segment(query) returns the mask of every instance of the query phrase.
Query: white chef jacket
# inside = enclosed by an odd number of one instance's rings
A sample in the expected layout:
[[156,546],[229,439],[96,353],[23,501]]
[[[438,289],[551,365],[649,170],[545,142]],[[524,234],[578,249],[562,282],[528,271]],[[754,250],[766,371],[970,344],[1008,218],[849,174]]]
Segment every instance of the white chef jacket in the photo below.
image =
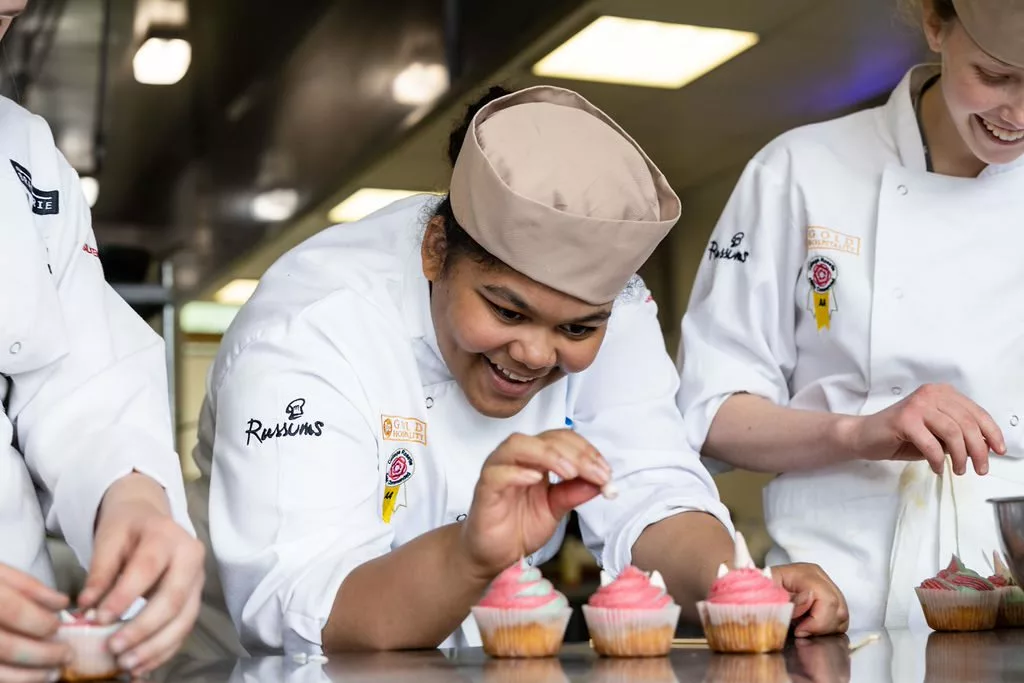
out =
[[909,72],[884,106],[788,132],[771,143],[750,162],[714,231],[682,323],[682,379],[679,397],[691,446],[701,449],[718,408],[729,396],[742,391],[794,408],[857,415],[875,414],[927,383],[948,383],[989,411],[1005,435],[1010,457],[993,456],[989,476],[936,477],[925,463],[855,461],[807,472],[789,472],[776,478],[765,491],[765,519],[774,542],[770,563],[806,561],[820,563],[844,591],[851,608],[851,628],[899,627],[924,623],[912,587],[945,565],[955,550],[978,572],[989,568],[984,555],[999,546],[987,496],[1024,493],[1024,424],[1024,332],[1020,311],[1024,288],[1018,260],[1024,251],[1024,161],[986,168],[978,178],[963,179],[928,173],[910,94],[936,69],[925,65]]
[[90,562],[96,511],[109,484],[134,470],[150,476],[166,489],[175,519],[190,531],[179,463],[173,447],[162,341],[105,283],[90,219],[77,175],[58,151],[46,123],[7,99],[0,98],[0,291],[0,400],[0,521],[0,561],[53,585],[53,572],[45,546],[45,531],[62,534],[84,567]]
[[[437,198],[419,196],[397,203],[360,222],[328,228],[283,256],[267,273],[226,334],[210,376],[196,456],[200,469],[210,475],[210,530],[228,607],[248,651],[321,652],[321,634],[341,583],[352,570],[426,532],[465,518],[484,459],[511,433],[535,434],[571,424],[607,457],[621,494],[614,501],[596,499],[579,508],[584,540],[604,567],[616,573],[630,563],[631,547],[646,526],[681,511],[708,511],[732,529],[711,478],[685,443],[682,420],[673,399],[679,382],[656,321],[656,305],[637,277],[617,300],[601,350],[591,368],[544,389],[516,416],[506,419],[486,418],[470,406],[440,356],[430,315],[428,285],[421,268],[420,240]],[[444,645],[479,645],[475,626],[470,618]],[[554,538],[528,561],[541,564],[557,551],[564,533],[564,523]],[[395,499],[390,521],[385,521],[385,497]],[[401,481],[390,496],[386,484]]]

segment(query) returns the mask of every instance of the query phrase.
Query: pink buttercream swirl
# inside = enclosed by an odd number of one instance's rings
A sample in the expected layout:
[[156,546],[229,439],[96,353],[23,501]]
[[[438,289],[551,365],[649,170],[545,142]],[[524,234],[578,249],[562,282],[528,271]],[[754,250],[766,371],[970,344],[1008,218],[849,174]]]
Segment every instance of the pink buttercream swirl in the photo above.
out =
[[646,610],[654,610],[663,608],[673,604],[672,598],[668,595],[664,589],[652,583],[648,575],[634,566],[629,566],[612,582],[599,588],[588,601],[591,606],[602,608]]
[[731,571],[715,581],[712,585],[707,601],[711,603],[726,604],[783,604],[791,601],[789,592],[764,575],[759,569],[745,568]]
[[525,560],[505,570],[493,581],[484,597],[478,604],[483,607],[507,609],[533,609],[546,606],[562,607],[568,604],[566,598],[553,587],[550,582],[543,578],[539,570],[527,565]]

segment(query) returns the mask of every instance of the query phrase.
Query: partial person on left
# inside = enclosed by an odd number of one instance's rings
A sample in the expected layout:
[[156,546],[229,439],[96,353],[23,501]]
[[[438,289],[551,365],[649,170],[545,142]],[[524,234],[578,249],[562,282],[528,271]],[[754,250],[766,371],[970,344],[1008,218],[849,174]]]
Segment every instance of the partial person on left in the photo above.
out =
[[[9,100],[0,97],[0,318],[0,638],[0,681],[54,681],[71,654],[66,646],[50,642],[59,626],[58,611],[69,606],[69,598],[54,590],[54,572],[45,542],[47,532],[63,537],[89,575],[77,606],[96,610],[99,622],[115,622],[143,596],[149,602],[108,643],[131,673],[144,675],[171,657],[188,634],[196,617],[203,578],[203,553],[187,515],[180,465],[173,444],[162,340],[106,285],[80,180],[56,147],[47,124]],[[27,0],[0,0],[0,38],[25,7]]]

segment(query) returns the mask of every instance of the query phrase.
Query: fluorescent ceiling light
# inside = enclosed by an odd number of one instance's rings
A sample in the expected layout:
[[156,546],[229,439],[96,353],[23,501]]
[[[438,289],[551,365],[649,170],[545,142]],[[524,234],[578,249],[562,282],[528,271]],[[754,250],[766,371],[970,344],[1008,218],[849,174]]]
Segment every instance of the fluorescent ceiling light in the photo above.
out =
[[182,331],[186,333],[199,334],[223,334],[239,311],[240,306],[201,301],[195,301],[184,304],[179,315],[179,324]]
[[191,61],[191,46],[188,41],[180,38],[149,37],[138,49],[133,59],[133,70],[135,79],[141,84],[168,85],[176,83],[182,79],[187,72]]
[[414,62],[401,71],[392,82],[392,97],[400,104],[414,106],[426,104],[434,100],[445,92],[449,85],[448,70],[444,65],[435,63],[427,64],[420,62]]
[[329,211],[328,218],[332,223],[340,223],[357,221],[381,209],[394,202],[421,193],[416,191],[374,188],[364,188],[357,191]]
[[297,190],[290,188],[279,188],[260,193],[253,198],[251,206],[252,215],[256,220],[266,222],[277,222],[287,220],[293,216],[299,204],[299,196]]
[[215,301],[222,304],[241,305],[245,303],[252,295],[258,284],[258,280],[254,279],[235,279],[220,289],[214,296]]
[[90,208],[94,207],[98,199],[99,189],[99,182],[95,177],[89,176],[81,176],[80,181],[81,187],[87,203]]
[[601,16],[534,65],[533,73],[541,76],[673,89],[681,88],[758,43],[758,34],[742,31],[605,16]]

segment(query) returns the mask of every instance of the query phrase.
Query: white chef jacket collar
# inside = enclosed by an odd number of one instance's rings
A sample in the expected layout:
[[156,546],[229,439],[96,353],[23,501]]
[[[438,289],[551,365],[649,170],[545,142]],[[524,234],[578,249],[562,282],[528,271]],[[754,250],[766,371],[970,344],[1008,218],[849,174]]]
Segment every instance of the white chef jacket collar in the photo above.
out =
[[[423,272],[418,238],[414,249],[407,255],[403,270],[401,308],[402,315],[409,331],[411,341],[424,344],[432,354],[436,363],[431,363],[434,369],[443,373],[447,379],[451,377],[440,351],[430,308],[430,296],[429,283]],[[424,381],[429,383],[428,377],[424,377]],[[423,358],[418,352],[416,358]]]
[[[924,147],[913,104],[913,94],[931,77],[942,72],[939,64],[923,64],[911,68],[893,91],[885,108],[884,118],[891,134],[902,164],[908,170],[924,173],[927,169],[924,151]],[[982,172],[979,177],[1003,173],[1024,166],[1024,155],[1014,161],[1004,165],[989,165]]]

